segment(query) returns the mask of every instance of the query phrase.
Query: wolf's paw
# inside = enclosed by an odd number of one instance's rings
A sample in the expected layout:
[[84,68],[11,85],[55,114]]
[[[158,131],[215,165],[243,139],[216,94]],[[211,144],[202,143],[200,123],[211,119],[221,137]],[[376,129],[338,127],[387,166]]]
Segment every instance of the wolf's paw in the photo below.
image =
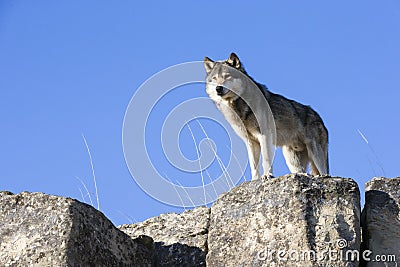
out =
[[260,178],[267,180],[275,178],[272,174],[265,174]]

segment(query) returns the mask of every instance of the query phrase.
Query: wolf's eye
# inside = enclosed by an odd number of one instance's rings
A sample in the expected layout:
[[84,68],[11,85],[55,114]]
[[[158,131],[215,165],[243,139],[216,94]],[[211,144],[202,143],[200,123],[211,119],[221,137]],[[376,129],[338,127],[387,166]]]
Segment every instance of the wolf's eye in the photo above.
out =
[[214,76],[213,78],[212,76],[212,80],[215,81],[218,79]]

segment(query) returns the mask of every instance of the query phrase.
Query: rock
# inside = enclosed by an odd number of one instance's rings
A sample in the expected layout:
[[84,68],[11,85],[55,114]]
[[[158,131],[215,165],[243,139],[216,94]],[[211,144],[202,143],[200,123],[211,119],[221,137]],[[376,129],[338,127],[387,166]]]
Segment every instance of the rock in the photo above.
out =
[[[314,177],[306,175],[288,175],[274,179],[261,179],[241,184],[219,198],[211,209],[203,207],[177,214],[164,214],[133,225],[121,225],[118,230],[103,214],[92,207],[72,199],[47,195],[40,193],[23,193],[15,195],[9,192],[0,192],[0,265],[11,266],[37,265],[42,266],[206,266],[302,266],[358,266],[361,233],[360,224],[359,190],[357,184],[351,179],[325,177]],[[400,237],[399,210],[400,179],[388,179],[378,178],[367,184],[366,206],[363,215],[365,251],[371,250],[376,254],[393,254],[399,258]]]
[[358,266],[357,258],[351,260],[351,255],[357,256],[360,246],[360,213],[359,190],[357,185],[352,179],[324,177],[313,177],[305,175],[289,175],[273,179],[261,179],[241,184],[218,199],[211,209],[211,213],[208,240],[207,266],[321,266],[325,264],[331,266]]
[[33,265],[40,266],[119,266],[123,265],[140,266],[152,266],[152,251],[147,248],[139,242],[134,241],[124,233],[115,228],[111,222],[100,212],[90,206],[68,198],[52,196],[40,193],[29,193],[25,192],[15,195],[9,192],[0,192],[0,261],[2,266],[29,266]]
[[179,214],[171,213],[152,218],[140,223],[120,226],[119,229],[135,239],[140,236],[144,235],[152,237],[155,243],[155,260],[158,266],[205,266],[205,259],[207,251],[207,238],[209,223],[210,208],[201,207],[193,210],[189,210]]
[[[367,182],[365,190],[365,204],[362,216],[363,236],[363,244],[364,250],[370,260],[365,262],[365,265],[370,267],[375,266],[398,266],[395,261],[400,261],[400,177],[392,179],[379,177]],[[381,262],[376,262],[378,256]]]

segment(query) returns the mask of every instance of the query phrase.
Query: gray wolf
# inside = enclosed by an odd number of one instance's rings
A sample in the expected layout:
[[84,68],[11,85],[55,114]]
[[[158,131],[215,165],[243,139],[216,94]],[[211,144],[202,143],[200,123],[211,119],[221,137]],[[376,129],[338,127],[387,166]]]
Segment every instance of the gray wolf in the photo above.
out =
[[[259,169],[260,153],[262,158],[263,177],[272,177],[273,145],[281,147],[287,166],[292,173],[306,173],[309,165],[313,175],[329,175],[328,156],[328,132],[320,116],[310,107],[286,98],[281,95],[270,92],[265,85],[258,83],[248,75],[237,55],[233,52],[226,61],[214,61],[205,56],[204,63],[207,75],[206,80],[206,92],[236,132],[246,144],[253,180],[261,177]],[[272,138],[265,129],[273,122],[268,117],[268,112],[272,114],[275,126],[276,138]]]

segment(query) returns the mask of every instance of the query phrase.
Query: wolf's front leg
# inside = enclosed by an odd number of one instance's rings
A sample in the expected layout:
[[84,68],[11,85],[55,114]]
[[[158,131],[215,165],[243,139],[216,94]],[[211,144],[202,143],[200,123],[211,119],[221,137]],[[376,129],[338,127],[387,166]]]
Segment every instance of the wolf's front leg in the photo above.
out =
[[260,178],[259,166],[260,152],[260,147],[259,143],[256,142],[251,140],[247,140],[246,144],[247,148],[250,166],[251,168],[252,180],[256,180],[256,179]]
[[260,143],[262,159],[263,175],[267,178],[272,178],[273,176],[272,165],[274,154],[274,146],[273,142],[272,137],[271,135],[267,135],[263,134],[258,137]]

